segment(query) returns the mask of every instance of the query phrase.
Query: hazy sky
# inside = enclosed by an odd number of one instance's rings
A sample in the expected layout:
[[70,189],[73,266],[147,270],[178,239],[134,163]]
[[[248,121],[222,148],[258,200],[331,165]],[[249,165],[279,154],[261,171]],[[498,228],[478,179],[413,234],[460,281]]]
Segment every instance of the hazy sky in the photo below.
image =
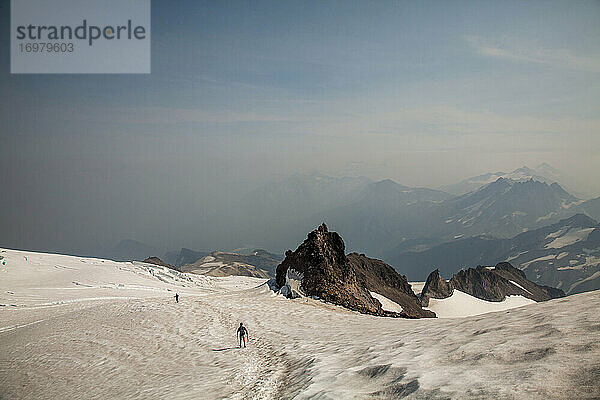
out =
[[374,179],[391,178],[402,184],[436,187],[482,173],[547,162],[571,178],[573,186],[590,195],[600,195],[600,2],[503,1],[359,2],[240,2],[152,1],[152,75],[10,75],[9,70],[9,0],[0,3],[0,50],[4,53],[0,65],[0,246],[69,251],[88,251],[133,237],[158,246],[219,246],[207,237],[211,231],[226,235],[228,227],[206,226],[195,239],[178,229],[179,224],[205,224],[217,204],[223,209],[248,190],[292,173],[319,170],[335,176],[364,175]]

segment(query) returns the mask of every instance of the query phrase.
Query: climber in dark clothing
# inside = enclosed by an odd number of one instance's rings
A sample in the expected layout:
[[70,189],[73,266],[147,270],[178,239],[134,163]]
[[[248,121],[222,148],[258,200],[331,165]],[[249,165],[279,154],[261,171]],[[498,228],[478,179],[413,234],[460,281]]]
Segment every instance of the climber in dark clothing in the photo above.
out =
[[248,333],[247,329],[243,326],[243,323],[240,323],[240,325],[237,331],[237,335],[239,336],[239,346],[241,349],[242,345],[242,341],[244,345],[245,348],[246,346],[246,342],[248,334]]
[[178,303],[179,297],[178,293],[176,293],[174,297],[175,297],[176,302]]

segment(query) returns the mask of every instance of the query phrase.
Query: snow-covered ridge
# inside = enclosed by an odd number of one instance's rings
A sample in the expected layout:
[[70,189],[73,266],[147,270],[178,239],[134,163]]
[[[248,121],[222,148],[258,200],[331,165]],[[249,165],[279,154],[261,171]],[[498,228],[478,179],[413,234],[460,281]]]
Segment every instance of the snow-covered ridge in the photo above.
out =
[[559,181],[559,172],[547,164],[541,164],[532,169],[526,166],[516,169],[511,172],[498,172],[488,173],[466,179],[453,185],[444,186],[443,189],[459,195],[476,190],[481,187],[496,181],[501,178],[508,179],[518,182],[524,182],[532,179],[540,182],[544,182],[550,184]]

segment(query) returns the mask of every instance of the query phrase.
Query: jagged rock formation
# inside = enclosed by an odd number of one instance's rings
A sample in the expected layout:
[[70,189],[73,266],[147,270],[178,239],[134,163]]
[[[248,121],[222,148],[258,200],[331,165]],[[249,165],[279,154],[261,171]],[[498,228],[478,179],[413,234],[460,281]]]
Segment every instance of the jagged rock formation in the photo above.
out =
[[394,268],[382,261],[370,258],[363,254],[353,253],[349,253],[347,257],[348,262],[355,271],[359,285],[363,286],[371,292],[377,293],[400,305],[405,313],[410,317],[435,317],[434,313],[430,311],[422,309],[419,299],[414,293],[405,276],[397,273]]
[[294,252],[287,250],[284,261],[277,267],[276,280],[277,286],[281,288],[288,286],[307,296],[315,296],[326,301],[365,313],[376,314],[384,314],[379,302],[372,298],[367,289],[359,286],[354,271],[350,268],[344,252],[345,246],[341,237],[336,232],[328,232],[325,223],[309,233],[307,238]]
[[503,263],[498,263],[492,271],[498,275],[521,286],[527,292],[525,296],[539,302],[540,301],[546,301],[555,298],[564,297],[565,293],[560,289],[554,288],[549,286],[539,285],[527,279],[524,272],[514,267],[509,262],[501,262]]
[[503,301],[507,295],[520,295],[538,302],[566,296],[562,290],[546,286],[540,286],[528,280],[523,272],[515,268],[508,262],[498,263],[495,267],[479,266],[460,271],[456,274],[446,283],[437,270],[431,273],[421,295],[423,304],[428,304],[430,298],[445,298],[450,296],[455,289],[481,299],[489,301]]
[[[335,232],[330,232],[324,223],[315,230],[309,233],[307,239],[294,251],[288,250],[282,263],[277,267],[276,286],[290,298],[300,294],[314,297],[364,313],[383,316],[403,316],[410,317],[435,316],[422,309],[413,293],[405,278],[399,275],[385,263],[356,254],[345,255],[345,245],[341,237]],[[371,296],[370,289],[392,300],[398,300],[404,311],[400,314],[382,310],[381,304]]]
[[443,299],[451,296],[453,292],[454,288],[452,284],[441,277],[439,270],[438,268],[430,273],[424,286],[421,293],[421,302],[424,307],[428,306],[430,298]]
[[450,281],[454,288],[478,298],[489,301],[503,301],[506,295],[525,295],[525,291],[514,285],[491,270],[483,266],[478,266],[475,268],[470,268],[460,271],[452,277]]
[[178,270],[177,268],[167,263],[166,263],[159,258],[157,257],[148,257],[142,262],[152,264],[169,268],[174,270]]

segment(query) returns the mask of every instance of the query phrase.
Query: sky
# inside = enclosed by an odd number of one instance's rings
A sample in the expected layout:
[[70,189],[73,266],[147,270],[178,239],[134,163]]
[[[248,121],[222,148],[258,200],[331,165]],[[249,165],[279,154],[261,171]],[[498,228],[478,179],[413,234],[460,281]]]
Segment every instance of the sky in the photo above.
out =
[[[487,172],[505,171],[546,162],[563,172],[570,185],[590,197],[600,195],[600,134],[600,2],[536,1],[425,1],[421,2],[385,1],[256,1],[244,2],[152,1],[152,73],[147,75],[11,75],[9,55],[9,0],[0,0],[0,12],[0,80],[0,246],[66,252],[93,252],[129,237],[163,248],[220,246],[230,227],[217,226],[218,212],[226,213],[246,193],[290,174],[319,170],[333,176],[366,176],[375,180],[389,178],[406,185],[437,187]],[[202,226],[196,232],[177,228],[183,224]]]

